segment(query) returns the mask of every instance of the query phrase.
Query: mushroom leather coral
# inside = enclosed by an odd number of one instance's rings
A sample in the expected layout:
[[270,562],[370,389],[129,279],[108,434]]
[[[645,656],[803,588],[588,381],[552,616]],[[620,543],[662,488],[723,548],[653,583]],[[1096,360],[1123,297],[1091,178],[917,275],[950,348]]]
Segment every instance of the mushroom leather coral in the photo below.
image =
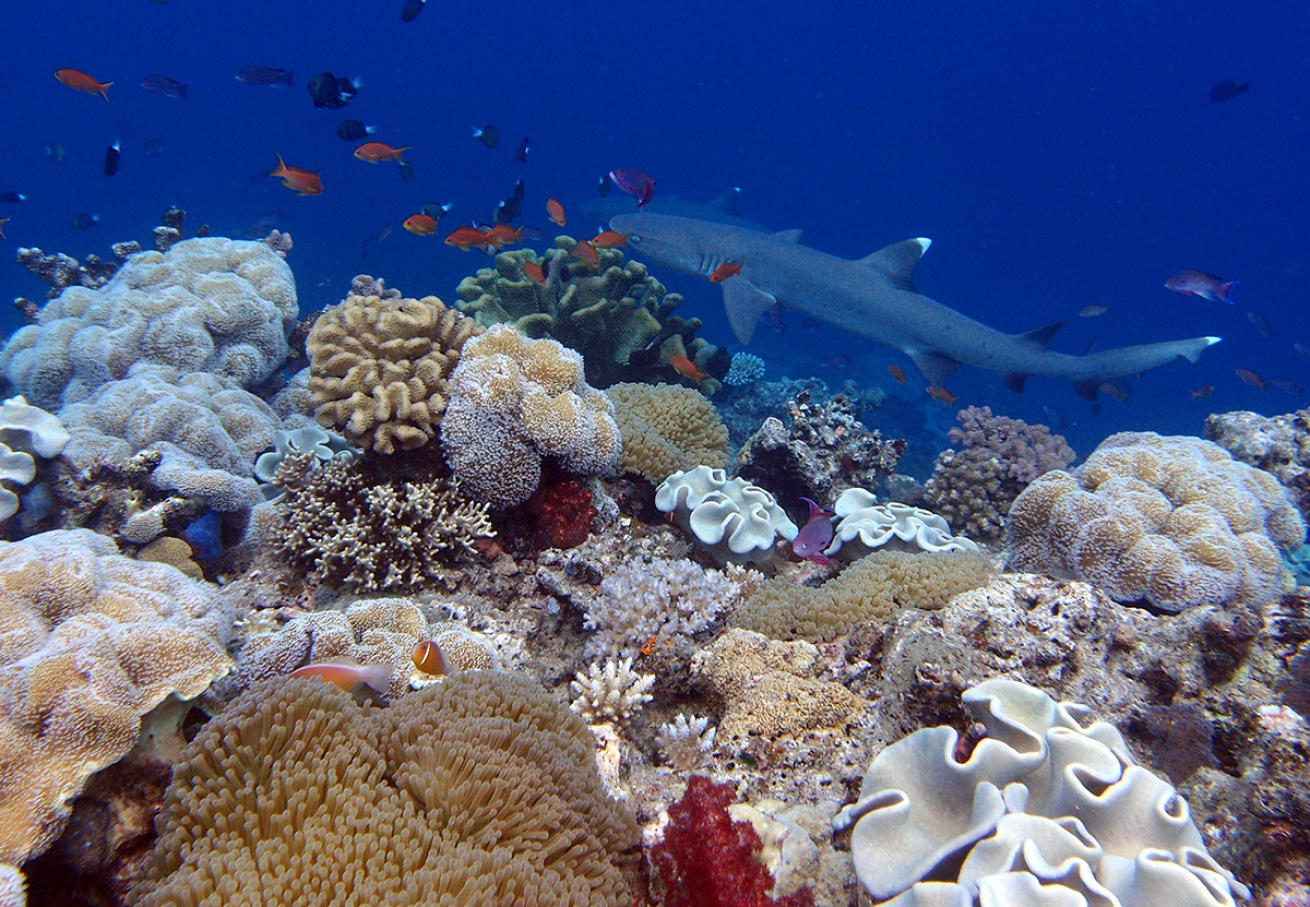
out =
[[737,799],[732,785],[713,781],[701,774],[690,778],[684,798],[669,807],[670,821],[664,832],[664,840],[652,849],[651,858],[665,886],[664,907],[813,907],[813,897],[807,887],[787,897],[775,899],[770,895],[775,882],[767,868],[756,858],[763,844],[750,822],[734,822],[727,810]]
[[129,903],[142,907],[186,904],[195,907],[333,907],[425,905],[571,907],[630,907],[633,901],[616,862],[638,841],[638,827],[626,807],[608,798],[595,766],[592,737],[584,722],[531,681],[496,672],[468,672],[421,690],[385,710],[358,705],[345,693],[320,681],[275,679],[255,685],[206,726],[182,755],[157,823],[159,838]]

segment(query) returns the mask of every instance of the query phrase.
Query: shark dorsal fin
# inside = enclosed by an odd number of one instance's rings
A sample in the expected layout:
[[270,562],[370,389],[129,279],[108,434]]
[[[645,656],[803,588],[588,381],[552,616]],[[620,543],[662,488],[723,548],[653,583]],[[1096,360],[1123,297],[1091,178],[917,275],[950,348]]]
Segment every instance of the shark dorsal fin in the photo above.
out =
[[931,385],[939,387],[961,366],[960,362],[934,350],[910,351],[906,350],[907,353]]
[[738,216],[737,203],[741,191],[739,187],[734,187],[720,194],[710,201],[708,205],[732,216]]
[[1043,349],[1049,349],[1050,338],[1063,326],[1064,322],[1060,321],[1049,324],[1037,329],[1018,335],[1019,339],[1029,342]]
[[1029,375],[1015,372],[1002,372],[1001,377],[1007,388],[1016,393],[1023,393],[1025,382]]
[[801,243],[802,231],[798,228],[780,231],[774,233],[774,237],[780,240],[793,243]]
[[777,303],[776,297],[764,291],[748,280],[739,276],[723,283],[725,310],[731,327],[738,340],[744,345],[750,342],[760,317]]
[[862,259],[858,260],[857,264],[879,271],[888,277],[894,285],[907,290],[918,292],[912,281],[913,269],[931,243],[931,239],[915,238],[888,246]]

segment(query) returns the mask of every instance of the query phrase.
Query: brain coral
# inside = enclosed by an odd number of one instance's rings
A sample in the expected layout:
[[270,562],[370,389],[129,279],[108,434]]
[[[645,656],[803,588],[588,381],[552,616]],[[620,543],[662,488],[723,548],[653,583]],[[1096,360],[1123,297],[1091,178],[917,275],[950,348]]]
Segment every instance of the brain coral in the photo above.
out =
[[621,853],[637,845],[638,827],[625,807],[607,797],[596,769],[593,738],[582,720],[530,681],[494,672],[470,672],[451,677],[384,709],[366,708],[328,683],[275,679],[254,686],[203,729],[182,756],[158,820],[159,839],[130,902],[139,907],[186,904],[196,907],[355,907],[423,905],[573,907],[628,907],[633,903],[618,865]]
[[497,325],[467,343],[452,377],[450,401],[442,427],[442,443],[449,465],[467,493],[498,508],[525,502],[539,484],[543,458],[552,457],[567,471],[582,475],[600,474],[618,459],[621,441],[609,398],[586,383],[581,356],[554,341],[525,339],[509,325]]
[[1218,445],[1193,437],[1163,437],[1153,433],[1121,433],[1106,439],[1074,474],[1054,471],[1039,478],[1016,499],[1009,517],[1010,564],[1017,569],[1070,574],[1099,586],[1116,601],[1144,600],[1173,613],[1194,606],[1260,602],[1279,591],[1283,567],[1279,552],[1301,545],[1306,528],[1284,489],[1272,475],[1235,461]]
[[622,470],[638,474],[657,485],[676,472],[702,466],[725,469],[729,460],[729,437],[727,429],[710,400],[696,390],[675,385],[654,385],[639,383],[619,383],[608,388],[605,393],[614,405],[615,416],[622,438],[619,466]]
[[145,252],[132,256],[107,284],[98,290],[71,286],[41,309],[38,323],[18,330],[0,354],[0,365],[6,376],[33,404],[50,409],[88,398],[101,384],[125,377],[133,363],[151,362],[175,367],[184,373],[211,372],[248,388],[263,381],[282,365],[288,353],[287,338],[299,311],[293,276],[285,261],[264,243],[202,237],[177,243],[167,253]]
[[903,907],[980,904],[1001,907],[1232,907],[1235,895],[1246,900],[1250,892],[1210,857],[1185,801],[1170,784],[1133,762],[1122,735],[1103,721],[1083,727],[1089,709],[1074,703],[1057,703],[1040,690],[1009,679],[985,681],[963,694],[965,706],[987,731],[963,761],[957,761],[958,734],[950,726],[922,729],[882,751],[869,766],[857,802],[841,810],[833,824],[838,830],[853,826],[850,846],[859,880],[876,901]]
[[73,802],[91,774],[120,760],[135,744],[142,717],[171,694],[183,699],[194,698],[232,667],[224,647],[233,629],[233,615],[214,587],[195,582],[172,567],[123,557],[110,539],[87,530],[46,532],[17,543],[0,542],[0,763],[0,861],[20,862],[45,850],[61,834]]
[[319,425],[340,431],[352,445],[388,454],[423,447],[434,437],[447,403],[450,377],[466,341],[482,331],[475,323],[431,296],[419,299],[354,295],[320,315],[307,337],[306,350],[311,362],[309,384]]

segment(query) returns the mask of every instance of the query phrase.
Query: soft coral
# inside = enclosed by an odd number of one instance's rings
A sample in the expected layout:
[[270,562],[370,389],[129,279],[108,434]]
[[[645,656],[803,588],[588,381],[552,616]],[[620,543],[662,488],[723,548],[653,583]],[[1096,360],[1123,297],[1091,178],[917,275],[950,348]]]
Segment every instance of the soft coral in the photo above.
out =
[[670,821],[664,832],[664,840],[651,850],[651,859],[660,874],[666,890],[662,907],[814,907],[810,889],[804,888],[787,897],[775,900],[769,895],[775,879],[757,857],[763,843],[754,829],[748,822],[734,822],[726,808],[736,800],[735,789],[728,783],[716,783],[704,776],[691,777],[683,799],[669,807]]

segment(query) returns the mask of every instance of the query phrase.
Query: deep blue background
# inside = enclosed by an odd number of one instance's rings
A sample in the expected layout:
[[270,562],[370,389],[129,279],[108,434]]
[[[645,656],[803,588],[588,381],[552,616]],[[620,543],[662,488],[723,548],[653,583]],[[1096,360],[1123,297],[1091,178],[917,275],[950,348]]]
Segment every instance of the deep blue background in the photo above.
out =
[[[1092,5],[821,2],[484,4],[433,1],[413,24],[399,21],[400,2],[67,1],[58,5],[6,5],[6,113],[0,120],[0,187],[30,194],[24,205],[6,205],[7,258],[20,244],[83,255],[148,233],[170,203],[187,208],[191,229],[206,221],[217,234],[242,236],[261,215],[276,214],[297,245],[290,258],[306,310],[336,302],[356,272],[378,274],[410,294],[452,297],[455,284],[486,261],[400,230],[361,259],[364,236],[432,201],[456,203],[447,225],[486,215],[521,175],[529,187],[523,221],[543,226],[547,194],[573,206],[594,193],[598,175],[615,166],[637,166],[658,178],[658,192],[699,200],[740,185],[743,214],[777,228],[802,227],[811,246],[851,258],[913,235],[936,240],[916,277],[924,293],[1002,329],[1018,331],[1069,317],[1056,346],[1067,351],[1204,334],[1226,337],[1198,363],[1146,374],[1125,404],[1105,399],[1099,418],[1062,381],[1033,379],[1025,396],[1012,395],[993,374],[965,369],[948,384],[962,399],[1037,421],[1051,405],[1073,423],[1067,433],[1083,454],[1111,431],[1133,428],[1198,434],[1205,413],[1246,407],[1271,414],[1305,405],[1305,399],[1241,384],[1236,367],[1310,384],[1310,365],[1290,344],[1310,337],[1306,305],[1310,138],[1310,12],[1293,4],[1113,1]],[[889,410],[900,426],[948,424],[949,410],[922,397],[923,380],[898,354],[828,328],[808,334],[793,313],[785,337],[762,329],[750,349],[767,357],[771,372],[886,384],[901,402]],[[358,162],[333,130],[347,116],[379,125],[378,140],[411,146],[416,181],[404,184],[395,165]],[[1234,307],[1176,295],[1161,284],[1182,267],[1240,279]],[[342,111],[314,110],[303,84],[322,69],[365,79],[358,97]],[[720,343],[730,340],[716,287],[662,274]],[[322,168],[324,195],[300,199],[275,181],[249,181],[274,166],[277,151],[291,164]],[[50,76],[64,66],[114,81],[110,103],[70,90]],[[242,85],[233,74],[248,64],[295,68],[291,90]],[[37,296],[43,286],[16,265],[0,262],[0,294]],[[147,92],[139,80],[154,72],[195,83],[185,102]],[[1252,81],[1251,92],[1221,105],[1208,100],[1209,87],[1225,77]],[[117,136],[125,146],[121,173],[110,180],[100,173],[104,147]],[[498,124],[503,143],[491,151],[470,137],[471,125]],[[1267,316],[1280,335],[1265,340],[1247,322],[1248,308]],[[82,233],[67,226],[74,212],[99,213],[102,223]],[[898,360],[911,379],[904,388],[891,385],[884,368]],[[514,145],[526,133],[533,141],[527,166],[513,160]],[[50,141],[67,148],[68,162],[56,166],[44,153]],[[1193,403],[1188,390],[1209,383],[1218,388],[1211,399]],[[850,367],[820,369],[820,358],[851,354]],[[167,143],[162,155],[145,158],[140,147],[152,137]],[[1074,317],[1089,303],[1110,307],[1100,319]]]

